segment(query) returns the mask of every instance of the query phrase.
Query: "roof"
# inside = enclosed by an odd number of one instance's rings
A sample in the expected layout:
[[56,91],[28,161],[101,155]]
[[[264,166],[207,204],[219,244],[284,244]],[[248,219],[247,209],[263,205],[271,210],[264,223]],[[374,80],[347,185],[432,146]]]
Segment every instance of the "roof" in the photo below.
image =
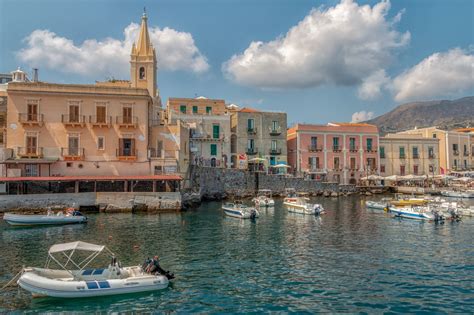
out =
[[461,128],[455,129],[452,131],[461,132],[466,132],[464,133],[474,132],[474,127],[468,127],[466,128]]
[[360,133],[360,132],[367,133],[378,133],[378,126],[362,123],[330,123],[325,125],[309,124],[302,124],[298,123],[287,132],[299,132],[303,131],[314,132],[333,132],[337,133],[337,132]]
[[330,122],[332,123],[328,123],[328,125],[333,126],[358,126],[373,127],[376,125],[365,123],[361,123],[343,122]]
[[245,107],[240,110],[239,111],[239,112],[248,113],[257,113],[261,111],[252,108],[246,107]]
[[50,247],[49,252],[50,253],[55,253],[67,251],[72,250],[78,250],[96,252],[100,252],[106,247],[103,245],[97,245],[80,241],[75,242],[56,244]]
[[7,182],[30,181],[80,181],[111,181],[136,180],[140,181],[151,180],[181,180],[181,177],[177,175],[144,175],[142,176],[60,176],[38,177],[0,177],[0,182]]

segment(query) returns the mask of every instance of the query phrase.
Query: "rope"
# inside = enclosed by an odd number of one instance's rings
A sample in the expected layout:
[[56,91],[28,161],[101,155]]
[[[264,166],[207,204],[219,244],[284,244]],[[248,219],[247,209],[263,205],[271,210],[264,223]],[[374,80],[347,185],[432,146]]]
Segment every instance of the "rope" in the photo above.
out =
[[11,285],[11,284],[18,276],[22,274],[23,270],[23,267],[7,284],[0,289],[0,291],[2,291],[10,285]]

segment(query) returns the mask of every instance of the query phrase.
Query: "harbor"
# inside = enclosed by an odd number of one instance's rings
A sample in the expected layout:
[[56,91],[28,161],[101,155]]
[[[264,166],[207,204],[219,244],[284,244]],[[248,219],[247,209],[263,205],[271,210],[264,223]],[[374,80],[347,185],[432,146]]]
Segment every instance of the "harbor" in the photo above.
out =
[[4,222],[0,222],[0,243],[3,253],[0,257],[0,279],[3,284],[13,277],[23,265],[44,266],[48,249],[54,244],[79,240],[104,245],[111,249],[125,266],[141,264],[146,257],[159,253],[162,265],[173,271],[176,277],[166,289],[154,292],[101,298],[62,300],[50,298],[34,298],[24,289],[11,288],[0,293],[0,311],[70,312],[79,309],[85,312],[168,312],[187,313],[202,312],[241,313],[266,311],[289,312],[389,312],[404,313],[425,312],[468,313],[472,309],[471,284],[474,280],[469,259],[474,253],[472,247],[472,231],[474,227],[474,218],[464,217],[462,221],[442,224],[399,218],[383,211],[366,209],[365,200],[381,201],[382,195],[364,197],[354,195],[343,198],[310,198],[312,203],[320,203],[327,212],[320,216],[291,213],[284,207],[282,198],[275,198],[275,208],[259,208],[260,216],[255,220],[244,220],[225,216],[221,202],[205,202],[197,209],[184,212],[155,214],[109,213],[88,214],[88,224],[48,227],[12,228]]

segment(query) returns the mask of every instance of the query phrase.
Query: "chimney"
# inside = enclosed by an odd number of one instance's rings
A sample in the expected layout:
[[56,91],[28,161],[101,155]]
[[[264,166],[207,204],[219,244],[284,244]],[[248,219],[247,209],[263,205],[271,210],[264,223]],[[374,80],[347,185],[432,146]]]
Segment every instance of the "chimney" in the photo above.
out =
[[38,82],[38,68],[33,68],[33,82]]

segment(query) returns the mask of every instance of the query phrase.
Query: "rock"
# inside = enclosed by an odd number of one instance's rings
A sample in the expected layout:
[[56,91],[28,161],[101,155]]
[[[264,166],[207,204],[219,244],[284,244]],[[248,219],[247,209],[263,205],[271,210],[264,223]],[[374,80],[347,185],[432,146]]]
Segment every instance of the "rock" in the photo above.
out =
[[326,197],[330,197],[331,195],[332,194],[328,191],[324,191],[323,196]]
[[372,193],[368,191],[366,192],[365,193],[366,196],[371,196],[372,194]]
[[338,197],[338,193],[336,192],[332,192],[331,195],[331,197]]

